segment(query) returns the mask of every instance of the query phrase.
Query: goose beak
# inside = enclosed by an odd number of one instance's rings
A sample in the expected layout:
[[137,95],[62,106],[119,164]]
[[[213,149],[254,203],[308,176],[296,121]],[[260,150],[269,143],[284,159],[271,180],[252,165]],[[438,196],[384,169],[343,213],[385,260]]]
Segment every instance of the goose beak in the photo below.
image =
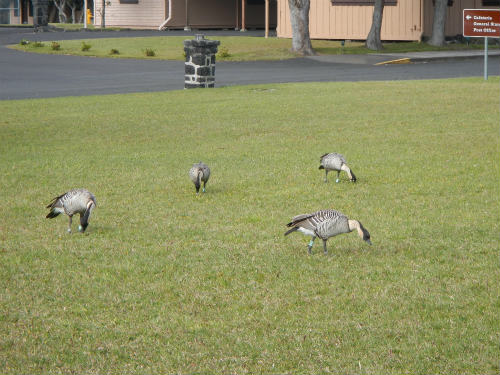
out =
[[366,239],[365,241],[370,245],[372,245],[372,243],[370,239]]

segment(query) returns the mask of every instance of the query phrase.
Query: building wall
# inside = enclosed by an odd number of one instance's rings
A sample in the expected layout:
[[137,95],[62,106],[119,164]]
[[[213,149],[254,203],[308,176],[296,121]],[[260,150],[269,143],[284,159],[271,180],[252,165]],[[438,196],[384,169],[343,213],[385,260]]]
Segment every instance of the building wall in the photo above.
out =
[[[106,7],[106,26],[119,26],[153,28],[158,28],[168,17],[168,0],[138,0],[138,4],[121,4],[119,0],[106,0],[112,3]],[[241,28],[241,0],[189,0],[189,8],[188,23],[191,28]],[[171,0],[172,17],[165,27],[170,28],[184,28],[186,24],[186,0]],[[246,28],[264,27],[264,4],[246,4]],[[276,1],[270,0],[270,27],[276,28]],[[100,13],[101,5],[101,0],[95,0],[95,15],[94,24],[98,26],[101,21]]]
[[[193,28],[241,28],[241,0],[189,0],[189,7],[190,11],[188,19],[189,26]],[[263,28],[265,21],[265,13],[263,4],[247,4],[245,17],[246,19],[246,27],[255,28]],[[172,28],[183,28],[186,24],[185,0],[177,0],[172,2],[172,18],[165,27]],[[270,27],[275,28],[277,15],[276,1],[270,0]]]
[[[365,40],[369,32],[372,22],[373,6],[332,5],[331,0],[311,0],[310,17],[310,34],[312,39],[334,39]],[[432,32],[433,13],[434,11],[433,0],[399,0],[396,6],[385,6],[381,34],[381,40],[418,41],[424,36],[430,36]],[[448,7],[448,11],[445,32],[447,36],[461,35],[463,26],[462,19],[462,9],[499,9],[493,6],[487,7],[482,6],[482,0],[454,0],[452,7]],[[278,20],[277,33],[278,37],[291,38],[292,34],[289,15],[288,0],[278,0]]]
[[[311,0],[310,19],[310,34],[312,39],[336,39],[365,40],[368,34],[372,23],[373,6],[332,5],[331,0]],[[384,10],[381,34],[382,40],[419,40],[421,33],[421,0],[399,0],[396,6],[385,6]],[[289,15],[288,0],[278,0],[278,19],[277,36],[291,38],[292,34]]]
[[[138,4],[128,4],[120,3],[120,0],[106,0],[106,15],[105,20],[106,26],[134,27],[139,28],[157,28],[165,19],[165,0],[138,0]],[[94,5],[94,18],[93,23],[97,26],[101,26],[101,18],[102,0],[95,0]]]
[[[462,35],[463,31],[463,9],[498,9],[498,6],[482,6],[482,0],[454,0],[452,7],[448,7],[446,24],[445,29],[445,36],[451,36]],[[432,34],[432,27],[434,11],[433,0],[424,0],[424,20],[423,35],[429,38]]]
[[[212,26],[217,27],[236,28],[236,20],[235,9],[236,0],[189,0],[189,9],[188,22],[190,27],[195,28]],[[172,18],[166,26],[169,28],[183,28],[186,24],[186,19],[185,0],[178,0],[173,2],[172,9]]]

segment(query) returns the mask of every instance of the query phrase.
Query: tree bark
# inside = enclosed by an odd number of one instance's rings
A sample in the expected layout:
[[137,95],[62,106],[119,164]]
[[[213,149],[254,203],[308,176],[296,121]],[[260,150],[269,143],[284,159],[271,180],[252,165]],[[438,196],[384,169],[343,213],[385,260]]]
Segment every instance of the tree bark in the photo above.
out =
[[101,28],[104,29],[105,27],[105,16],[106,0],[102,0],[101,17]]
[[383,14],[384,4],[384,0],[375,0],[374,9],[371,28],[366,41],[366,47],[372,50],[379,50],[383,49],[381,41],[381,29]]
[[447,9],[448,0],[435,0],[434,16],[433,20],[432,35],[428,43],[429,44],[435,46],[443,46],[445,43],[445,29]]
[[67,21],[67,17],[65,13],[66,1],[66,0],[59,1],[57,0],[53,0],[53,2],[58,11],[59,24],[60,23],[66,23]]
[[76,5],[74,4],[72,4],[71,8],[72,20],[72,24],[75,24],[76,22]]
[[304,55],[314,55],[315,53],[312,47],[309,31],[309,22],[310,0],[288,0],[292,30],[292,51]]

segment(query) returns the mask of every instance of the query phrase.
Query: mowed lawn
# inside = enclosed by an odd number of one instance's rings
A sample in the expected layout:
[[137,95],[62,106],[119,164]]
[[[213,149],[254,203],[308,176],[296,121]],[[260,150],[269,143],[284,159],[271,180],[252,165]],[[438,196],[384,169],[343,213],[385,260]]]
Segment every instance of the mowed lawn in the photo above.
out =
[[[183,45],[184,40],[194,38],[187,36],[169,36],[126,38],[112,38],[77,40],[67,40],[55,42],[46,41],[36,43],[35,40],[43,39],[43,34],[31,40],[22,41],[27,44],[17,44],[10,47],[21,51],[54,54],[106,57],[117,58],[152,59],[185,60]],[[278,60],[294,58],[296,54],[291,52],[291,39],[273,37],[269,38],[236,36],[230,37],[214,36],[206,35],[207,39],[220,41],[217,56],[217,61],[239,61]],[[442,47],[434,47],[425,43],[409,42],[396,42],[392,43],[384,43],[384,48],[381,52],[394,53],[428,51],[459,50],[483,48],[481,43],[474,42],[470,44],[452,43]],[[341,41],[325,40],[312,40],[313,47],[318,54],[323,55],[352,54],[366,54],[375,52],[366,48],[363,42],[355,41],[346,41],[342,45]],[[492,49],[499,48],[492,45]]]
[[[495,374],[499,373],[500,286],[499,259],[500,199],[498,78],[426,81],[265,85],[156,93],[0,102],[0,284],[0,373],[44,373],[218,373]],[[283,237],[291,216],[332,207],[363,223],[371,234],[373,246],[369,246],[353,233],[328,240],[329,255],[323,255],[321,241],[316,241],[312,257],[306,253],[309,238],[297,233]],[[66,232],[67,218],[45,219],[49,199],[74,187],[85,187],[95,193],[98,203],[85,234]],[[337,185],[333,174],[325,185],[318,158],[326,152],[343,152],[359,180],[355,185],[343,174]],[[213,168],[206,194],[197,195],[187,173],[192,164],[202,160]]]

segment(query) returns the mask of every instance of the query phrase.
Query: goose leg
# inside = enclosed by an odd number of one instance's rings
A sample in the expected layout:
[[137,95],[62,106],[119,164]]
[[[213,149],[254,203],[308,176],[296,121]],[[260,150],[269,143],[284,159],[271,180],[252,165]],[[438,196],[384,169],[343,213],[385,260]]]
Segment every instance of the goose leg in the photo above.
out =
[[312,254],[312,247],[314,243],[314,241],[316,238],[317,237],[312,237],[312,238],[309,243],[308,246],[308,253],[311,254]]
[[327,240],[324,240],[323,238],[323,242],[324,254],[326,255],[328,254],[327,247],[326,242],[327,244]]
[[324,182],[327,183],[327,176],[329,171],[326,169],[325,170],[325,178]]
[[206,191],[206,187],[205,189],[206,183],[207,182],[204,182],[202,192],[205,193]]
[[69,215],[69,219],[68,230],[67,229],[68,233],[71,233],[72,219],[72,215]]
[[340,180],[339,178],[340,174],[340,171],[337,171],[337,177],[336,182],[337,184]]

